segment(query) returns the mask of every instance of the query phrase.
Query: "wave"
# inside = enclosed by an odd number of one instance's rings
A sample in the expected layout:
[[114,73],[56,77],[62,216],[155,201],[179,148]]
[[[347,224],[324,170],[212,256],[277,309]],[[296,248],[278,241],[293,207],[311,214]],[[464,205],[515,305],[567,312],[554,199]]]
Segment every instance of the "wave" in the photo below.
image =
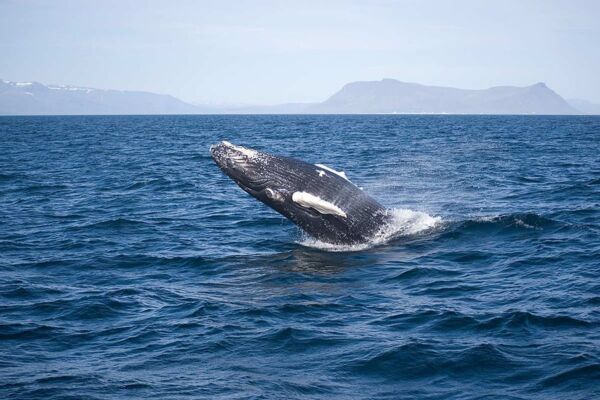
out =
[[431,377],[441,374],[465,374],[465,371],[471,371],[475,374],[484,370],[491,372],[498,372],[508,367],[513,367],[517,365],[514,359],[499,346],[487,343],[459,346],[441,351],[439,344],[434,341],[410,340],[406,343],[392,346],[381,351],[364,354],[351,361],[347,365],[353,372],[362,375],[371,375],[395,380],[399,378],[414,378],[419,379]]
[[[303,246],[331,252],[346,252],[361,251],[385,244],[400,238],[409,238],[432,231],[436,228],[444,226],[443,236],[448,235],[453,236],[457,234],[472,233],[483,234],[498,234],[523,231],[542,231],[546,229],[559,228],[569,225],[557,220],[534,213],[518,213],[488,216],[480,216],[459,221],[445,220],[438,216],[432,216],[424,212],[420,212],[407,209],[392,209],[388,211],[393,218],[366,243],[347,245],[340,245],[324,242],[306,235],[297,243]],[[483,255],[474,255],[481,258]]]
[[568,389],[577,389],[583,384],[590,382],[597,382],[600,378],[600,362],[586,365],[574,367],[557,373],[547,378],[540,382],[540,385],[543,389],[555,387],[564,387]]
[[138,226],[149,225],[147,222],[125,218],[118,217],[116,218],[108,219],[89,223],[80,225],[73,228],[80,229],[118,229],[122,228]]
[[424,212],[415,211],[407,209],[392,209],[387,211],[391,218],[388,223],[383,226],[368,242],[364,243],[348,245],[342,245],[329,243],[307,236],[297,243],[306,247],[310,247],[332,252],[346,252],[361,251],[385,244],[395,239],[402,237],[408,237],[416,235],[432,229],[439,225],[442,221],[442,217],[434,217]]
[[570,330],[595,328],[598,324],[578,317],[561,314],[549,315],[537,314],[527,311],[511,310],[496,314],[472,314],[450,309],[443,310],[431,309],[422,309],[424,310],[402,312],[375,319],[369,323],[375,326],[383,327],[397,331],[421,329],[426,326],[429,330],[442,332],[447,334],[453,332],[484,332],[497,335],[513,335],[516,331],[524,332]]
[[511,214],[480,217],[463,222],[463,228],[468,229],[482,227],[495,226],[503,228],[521,228],[539,230],[552,225],[557,222],[553,220],[534,213],[516,213]]
[[[571,228],[573,224],[564,222],[560,220],[534,213],[513,213],[511,214],[505,214],[486,216],[479,216],[461,220],[453,220],[447,221],[445,228],[440,237],[443,239],[455,239],[464,235],[474,235],[478,238],[485,236],[499,236],[519,234],[537,235]],[[468,257],[481,258],[486,258],[486,254],[475,252]]]

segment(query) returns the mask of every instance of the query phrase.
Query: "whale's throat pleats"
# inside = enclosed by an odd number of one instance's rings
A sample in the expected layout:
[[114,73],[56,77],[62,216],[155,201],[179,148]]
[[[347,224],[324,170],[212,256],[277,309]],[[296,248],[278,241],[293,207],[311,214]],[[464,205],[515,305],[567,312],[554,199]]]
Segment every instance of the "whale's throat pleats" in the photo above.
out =
[[292,200],[297,204],[303,207],[312,209],[322,214],[338,215],[345,218],[347,216],[345,212],[340,208],[334,204],[330,202],[324,200],[312,194],[305,192],[294,192],[292,196]]

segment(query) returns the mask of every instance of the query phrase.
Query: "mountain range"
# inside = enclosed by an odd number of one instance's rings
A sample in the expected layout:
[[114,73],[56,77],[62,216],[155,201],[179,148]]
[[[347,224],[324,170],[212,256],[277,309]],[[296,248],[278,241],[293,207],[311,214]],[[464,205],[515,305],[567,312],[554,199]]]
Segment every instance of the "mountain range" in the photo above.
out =
[[543,82],[525,87],[502,86],[481,90],[469,90],[408,83],[389,79],[373,82],[355,82],[347,84],[338,92],[322,103],[312,106],[313,111],[319,113],[406,113],[465,114],[577,114],[578,112],[561,97],[550,89]]
[[195,114],[199,112],[199,108],[168,95],[163,95],[146,92],[136,91],[104,90],[91,88],[60,85],[46,85],[36,82],[20,82],[0,81],[0,115],[78,115],[85,114],[89,115],[98,114]]
[[568,101],[542,83],[524,87],[501,86],[480,90],[470,90],[408,83],[392,79],[348,83],[325,101],[318,103],[293,103],[265,106],[215,106],[190,104],[172,96],[139,91],[108,90],[62,85],[46,85],[36,82],[22,82],[0,81],[0,115],[62,115],[175,114],[394,114],[558,114],[562,115],[581,114],[600,114],[600,105],[577,99]]

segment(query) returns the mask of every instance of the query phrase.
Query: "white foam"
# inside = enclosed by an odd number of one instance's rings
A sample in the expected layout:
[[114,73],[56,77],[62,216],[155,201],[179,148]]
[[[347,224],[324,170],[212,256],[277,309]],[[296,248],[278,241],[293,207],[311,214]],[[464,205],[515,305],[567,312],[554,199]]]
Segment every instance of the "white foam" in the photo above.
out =
[[536,227],[526,223],[521,219],[518,219],[518,217],[515,221],[515,225],[523,227],[527,229],[537,229]]
[[315,164],[315,166],[324,169],[337,175],[343,178],[348,181],[349,181],[348,177],[346,176],[345,172],[336,170],[323,164]]
[[345,218],[347,216],[345,212],[334,204],[330,202],[324,200],[312,194],[305,192],[294,192],[292,196],[292,200],[303,207],[310,208],[315,210],[322,214],[338,215]]
[[314,238],[306,237],[298,243],[301,245],[327,251],[336,252],[360,251],[384,244],[393,239],[405,236],[410,236],[425,232],[438,226],[442,221],[441,217],[433,217],[426,213],[404,209],[393,209],[387,211],[391,217],[389,222],[382,227],[368,242],[354,245],[339,245],[323,242]]
[[258,154],[259,153],[255,150],[249,149],[242,146],[237,146],[227,141],[222,141],[222,144],[235,150],[240,152],[250,158],[255,158]]

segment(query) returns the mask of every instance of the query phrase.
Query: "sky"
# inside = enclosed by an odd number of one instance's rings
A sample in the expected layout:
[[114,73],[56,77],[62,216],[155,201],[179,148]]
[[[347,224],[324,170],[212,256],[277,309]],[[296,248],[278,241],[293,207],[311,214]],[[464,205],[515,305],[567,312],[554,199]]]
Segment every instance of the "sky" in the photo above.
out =
[[501,85],[527,86],[542,81],[565,98],[580,98],[600,103],[600,0],[536,1],[531,0],[475,1],[377,1],[266,1],[125,1],[64,1],[0,0],[0,79],[15,81],[36,81],[48,84],[65,84],[106,89],[141,90],[173,95],[188,102],[218,104],[267,104],[323,101],[348,82],[388,78],[431,85],[478,89]]

